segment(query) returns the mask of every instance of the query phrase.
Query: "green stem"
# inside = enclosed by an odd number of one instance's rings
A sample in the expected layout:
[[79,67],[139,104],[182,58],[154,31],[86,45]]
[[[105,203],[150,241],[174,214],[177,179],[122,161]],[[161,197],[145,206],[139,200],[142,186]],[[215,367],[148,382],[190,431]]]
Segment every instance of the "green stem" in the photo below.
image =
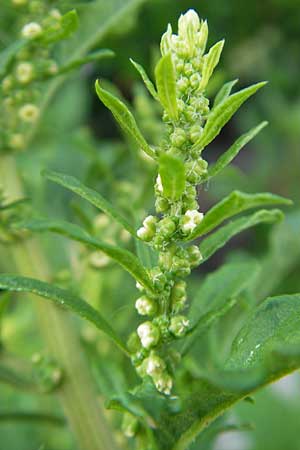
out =
[[[64,374],[64,381],[57,392],[65,413],[78,445],[81,450],[113,450],[117,448],[105,419],[103,410],[94,381],[89,370],[80,342],[79,337],[69,314],[63,310],[39,299],[35,299],[34,303],[36,308],[39,326],[49,351],[62,369]],[[24,275],[46,280],[51,279],[51,275],[43,254],[36,240],[29,241],[27,240],[11,247],[11,251],[18,271]],[[11,198],[22,197],[22,189],[13,157],[5,155],[1,162],[1,180],[5,186],[6,194]]]

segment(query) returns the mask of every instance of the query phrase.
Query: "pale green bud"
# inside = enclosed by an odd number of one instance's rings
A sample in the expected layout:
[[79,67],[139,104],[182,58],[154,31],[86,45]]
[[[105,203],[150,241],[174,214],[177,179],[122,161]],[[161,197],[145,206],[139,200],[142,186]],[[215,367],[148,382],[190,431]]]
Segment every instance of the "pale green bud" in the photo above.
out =
[[186,92],[189,86],[189,82],[188,78],[183,76],[178,79],[176,83],[177,89],[182,93]]
[[171,134],[170,138],[172,145],[174,145],[176,147],[180,147],[185,143],[187,138],[186,135],[185,131],[181,128],[176,128],[172,134]]
[[184,277],[188,276],[191,272],[189,261],[187,260],[183,257],[178,256],[174,256],[172,259],[172,265],[171,269],[174,274],[179,277]]
[[170,24],[168,24],[167,31],[163,34],[161,39],[160,48],[162,56],[163,56],[172,50],[172,28]]
[[25,122],[32,123],[36,122],[39,117],[40,111],[38,107],[36,105],[28,103],[24,105],[19,109],[18,114],[21,120],[23,120]]
[[22,36],[25,38],[29,39],[33,39],[37,37],[42,33],[42,29],[41,25],[36,22],[31,22],[27,24],[22,28]]
[[190,325],[190,323],[187,317],[183,316],[176,316],[171,318],[169,329],[172,334],[177,337],[183,337],[186,333]]
[[157,306],[154,300],[151,299],[144,295],[136,300],[135,306],[137,310],[137,312],[141,315],[150,315],[148,316],[154,315],[157,309]]
[[167,368],[165,362],[154,352],[152,350],[149,357],[145,359],[146,372],[149,376],[153,377],[161,374],[164,369]]
[[200,48],[202,55],[205,51],[208,37],[208,25],[206,20],[202,22],[199,33],[198,32],[197,40],[196,44],[198,48]]
[[199,140],[203,132],[203,127],[200,126],[202,125],[193,125],[190,130],[190,138],[193,143],[194,143],[198,140]]
[[174,232],[176,228],[176,226],[173,220],[169,217],[166,217],[164,218],[158,222],[157,229],[157,234],[166,238],[171,236]]
[[16,78],[20,83],[25,84],[29,83],[33,79],[34,73],[34,68],[32,64],[28,62],[22,62],[17,65],[16,70]]
[[3,92],[7,93],[13,86],[13,77],[9,75],[2,80],[1,85]]
[[193,89],[197,89],[199,87],[201,79],[201,75],[198,73],[193,73],[190,78],[190,84]]
[[143,224],[144,227],[149,229],[155,232],[156,226],[157,221],[158,221],[157,217],[153,216],[154,215],[149,215],[144,219]]
[[155,288],[159,291],[160,291],[164,288],[167,281],[166,275],[163,273],[159,267],[155,267],[150,270],[150,276],[153,284]]
[[193,268],[198,266],[203,258],[203,257],[198,246],[194,245],[192,246],[190,246],[187,250],[191,267]]
[[182,232],[185,234],[191,233],[200,223],[204,217],[203,214],[196,210],[187,210],[183,217],[182,216],[181,223],[180,222]]
[[137,333],[141,341],[142,346],[147,349],[153,347],[158,344],[158,343],[160,339],[160,333],[159,328],[149,321],[142,323],[137,329]]
[[163,373],[159,375],[158,375],[153,378],[154,383],[158,391],[166,395],[170,395],[172,390],[173,382],[171,376],[167,373]]
[[166,212],[169,208],[169,204],[168,200],[162,197],[157,197],[155,203],[155,207],[157,212],[160,213]]
[[25,140],[23,135],[19,133],[14,133],[16,134],[12,134],[9,138],[9,146],[14,149],[16,150],[20,150],[24,148],[25,144]]

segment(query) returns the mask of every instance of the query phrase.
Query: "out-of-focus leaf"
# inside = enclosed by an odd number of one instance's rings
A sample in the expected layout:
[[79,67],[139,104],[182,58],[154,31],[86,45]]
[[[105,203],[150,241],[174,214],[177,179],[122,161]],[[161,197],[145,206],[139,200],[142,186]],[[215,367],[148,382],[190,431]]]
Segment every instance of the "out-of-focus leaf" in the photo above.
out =
[[155,88],[153,83],[152,82],[149,78],[144,68],[139,64],[132,59],[130,59],[131,62],[140,75],[146,87],[155,100],[159,101],[158,95]]
[[92,237],[84,230],[78,226],[64,221],[60,221],[41,219],[28,222],[27,221],[18,226],[24,228],[34,231],[42,232],[49,231],[56,233],[61,234],[101,251],[118,263],[127,271],[141,284],[147,289],[152,291],[153,287],[149,277],[146,271],[136,256],[127,250],[119,247],[108,244]]
[[112,205],[103,197],[97,192],[86,186],[77,179],[75,177],[60,173],[47,170],[43,172],[46,178],[68,189],[77,194],[89,202],[94,206],[102,211],[114,220],[123,226],[128,232],[134,236],[136,236],[136,233],[134,229],[128,222],[116,209],[113,205]]
[[26,292],[31,293],[52,301],[57,304],[71,310],[78,315],[92,323],[114,341],[116,345],[126,353],[128,352],[125,345],[120,338],[105,319],[101,315],[101,314],[84,300],[68,291],[57,287],[51,284],[30,278],[7,274],[2,274],[0,277],[0,288],[13,292]]
[[216,66],[218,65],[225,41],[223,40],[217,43],[212,47],[210,49],[208,53],[209,54],[204,55],[203,60],[203,65],[201,83],[200,81],[199,89],[201,90],[205,89],[209,81]]
[[279,210],[276,209],[272,210],[261,210],[253,214],[230,222],[202,241],[199,247],[203,258],[201,262],[202,263],[212,256],[215,252],[224,246],[232,237],[241,232],[249,228],[261,223],[268,223],[270,224],[279,221],[283,219],[283,213]]
[[51,414],[47,414],[42,412],[16,411],[18,412],[6,412],[0,411],[0,422],[10,422],[8,423],[15,422],[26,422],[35,423],[39,425],[43,424],[53,426],[65,426],[66,423],[63,417],[57,416]]
[[59,68],[58,75],[61,75],[89,63],[98,61],[105,58],[109,58],[114,56],[114,52],[108,49],[103,49],[96,51],[89,54],[83,57],[77,59],[73,61],[69,64],[63,66]]
[[178,200],[182,195],[184,191],[185,187],[185,168],[184,164],[182,160],[174,156],[167,154],[163,154],[159,160],[159,172],[161,179],[163,189],[163,193],[165,197],[174,201]]
[[246,133],[239,137],[235,143],[217,160],[215,164],[209,166],[208,170],[208,174],[205,180],[210,179],[215,176],[229,164],[237,155],[244,146],[250,141],[264,128],[269,124],[265,121],[253,128]]
[[101,87],[98,80],[97,80],[95,85],[97,94],[99,98],[104,104],[111,112],[118,123],[125,133],[131,137],[142,150],[151,157],[154,158],[155,156],[154,152],[148,144],[142,135],[132,114],[128,109],[126,105],[117,98],[107,91],[102,88]]
[[193,146],[194,150],[202,151],[209,143],[213,141],[220,132],[226,123],[230,120],[233,115],[245,101],[266,84],[266,82],[260,82],[231,95],[224,100],[215,107],[210,113],[204,129],[203,133],[198,141]]
[[79,19],[76,10],[71,10],[62,16],[60,20],[59,27],[55,26],[46,28],[42,35],[41,40],[46,44],[54,43],[61,40],[66,39],[74,33],[77,29],[79,25]]
[[213,107],[215,107],[222,102],[230,95],[233,88],[236,84],[238,81],[238,79],[235,79],[235,80],[225,83],[222,87],[217,94],[215,98]]
[[176,120],[178,117],[178,111],[176,93],[176,85],[175,70],[170,52],[160,59],[155,69],[155,73],[156,83],[159,99],[161,103],[167,112],[169,116],[172,120]]
[[191,240],[201,236],[207,233],[215,228],[225,220],[246,210],[262,206],[275,205],[291,205],[292,203],[289,199],[269,193],[248,194],[238,191],[234,191],[218,203],[207,212],[201,222],[187,238],[186,240]]
[[20,49],[25,45],[26,45],[26,41],[25,39],[21,39],[14,42],[3,50],[0,54],[0,77],[2,77],[6,74],[8,67],[15,56]]

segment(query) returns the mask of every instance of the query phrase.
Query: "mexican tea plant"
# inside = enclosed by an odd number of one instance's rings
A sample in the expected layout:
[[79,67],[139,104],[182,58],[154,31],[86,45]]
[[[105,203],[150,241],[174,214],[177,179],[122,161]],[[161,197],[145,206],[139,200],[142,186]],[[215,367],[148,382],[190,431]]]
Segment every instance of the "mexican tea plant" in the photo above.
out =
[[[48,271],[27,270],[26,276],[6,274],[0,275],[0,287],[6,294],[11,291],[33,293],[56,304],[48,312],[50,320],[53,313],[56,326],[64,332],[60,340],[48,342],[52,358],[34,360],[43,376],[43,389],[49,392],[62,392],[62,404],[80,448],[88,450],[118,448],[113,432],[95,398],[96,393],[90,373],[85,373],[89,361],[82,358],[77,329],[69,328],[65,309],[69,309],[99,329],[121,350],[116,371],[125,371],[130,381],[125,387],[120,385],[108,399],[107,408],[121,412],[123,418],[122,429],[127,438],[134,438],[129,448],[182,450],[192,447],[195,440],[200,445],[206,428],[213,429],[214,421],[240,400],[249,399],[254,391],[297,369],[300,365],[299,342],[300,294],[269,297],[260,304],[255,297],[257,286],[262,280],[260,262],[246,257],[228,262],[202,280],[195,293],[189,287],[189,275],[196,270],[237,234],[259,224],[272,224],[284,219],[280,209],[259,209],[249,214],[232,218],[248,210],[290,204],[290,200],[268,193],[249,194],[236,190],[206,211],[202,205],[203,190],[268,123],[263,122],[244,134],[214,163],[208,164],[206,157],[207,149],[238,109],[266,83],[260,82],[233,93],[237,80],[226,83],[211,102],[208,97],[208,86],[219,62],[224,44],[223,39],[207,50],[208,26],[192,9],[179,17],[177,34],[168,26],[160,41],[160,56],[155,68],[155,84],[151,81],[143,67],[131,59],[152,99],[160,106],[161,118],[157,128],[159,136],[153,136],[150,145],[125,101],[101,80],[96,81],[96,93],[103,104],[109,109],[123,132],[129,146],[134,147],[142,162],[152,167],[151,177],[154,197],[153,208],[142,218],[139,211],[127,215],[99,193],[72,176],[49,170],[42,172],[45,178],[60,185],[83,198],[119,227],[118,231],[127,245],[116,245],[106,240],[87,223],[86,227],[56,219],[28,219],[19,208],[19,203],[7,204],[1,196],[1,231],[6,232],[11,246],[22,247],[28,249],[27,264],[36,266],[41,257],[37,242],[29,240],[28,233],[53,232],[78,242],[90,249],[93,264],[100,273],[110,259],[128,272],[136,282],[135,310],[140,319],[125,341],[121,332],[90,303],[82,299],[73,288],[73,281],[67,289],[60,283],[49,283]],[[54,44],[70,37],[79,25],[75,10],[62,15],[58,9],[51,9],[45,19],[45,9],[29,10],[30,21],[22,26],[22,38],[6,56],[2,86],[3,95],[1,131],[6,155],[26,147],[42,112],[40,105],[44,84],[88,62],[111,55],[111,51],[103,50],[60,65],[51,53]],[[218,327],[222,337],[214,336],[216,348],[211,348],[211,330]],[[246,311],[239,311],[239,302],[248,305]],[[122,298],[123,304],[132,304],[132,298]],[[24,264],[18,264],[19,272],[24,273]],[[74,390],[83,394],[79,402]],[[103,364],[96,356],[96,366]],[[36,14],[36,21],[31,20],[31,14]],[[136,226],[136,216],[141,223]],[[72,360],[74,352],[78,361]]]

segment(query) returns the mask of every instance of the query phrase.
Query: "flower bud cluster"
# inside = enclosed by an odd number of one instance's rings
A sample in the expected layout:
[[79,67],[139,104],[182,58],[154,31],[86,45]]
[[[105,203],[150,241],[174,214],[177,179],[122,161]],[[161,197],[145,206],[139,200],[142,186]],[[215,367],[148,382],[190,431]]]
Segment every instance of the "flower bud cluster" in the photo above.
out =
[[197,186],[207,175],[207,162],[201,157],[201,153],[194,144],[201,138],[209,110],[209,101],[205,96],[203,78],[204,56],[208,32],[207,23],[199,20],[198,16],[192,9],[181,16],[178,23],[178,35],[172,33],[170,24],[161,41],[161,55],[171,54],[176,79],[176,96],[178,115],[177,119],[169,117],[168,112],[164,110],[163,117],[166,132],[164,139],[157,150],[158,154],[166,153],[184,162],[185,170],[185,188],[180,198],[175,200],[165,195],[161,175],[157,176],[154,187],[156,199],[155,206],[158,216],[149,216],[144,219],[142,226],[137,232],[137,237],[146,242],[158,251],[158,266],[153,269],[149,273],[153,283],[155,294],[146,292],[138,285],[142,294],[136,301],[137,313],[149,318],[137,327],[137,332],[132,335],[130,339],[133,362],[140,377],[150,376],[159,392],[169,395],[173,384],[166,348],[173,340],[182,338],[188,333],[190,326],[188,318],[183,314],[187,303],[186,283],[184,279],[201,263],[202,256],[198,246],[184,244],[201,223],[204,214],[199,211],[197,196]]
[[25,0],[11,0],[13,7],[22,11],[17,28],[19,27],[19,37],[24,40],[24,44],[16,53],[6,73],[0,81],[1,100],[0,137],[1,147],[12,150],[20,150],[26,147],[26,141],[32,127],[38,120],[40,116],[40,104],[42,92],[41,81],[58,74],[58,66],[53,56],[53,44],[43,40],[44,35],[50,27],[57,29],[61,28],[61,13],[57,8],[49,7],[48,1],[42,0],[29,1]]

